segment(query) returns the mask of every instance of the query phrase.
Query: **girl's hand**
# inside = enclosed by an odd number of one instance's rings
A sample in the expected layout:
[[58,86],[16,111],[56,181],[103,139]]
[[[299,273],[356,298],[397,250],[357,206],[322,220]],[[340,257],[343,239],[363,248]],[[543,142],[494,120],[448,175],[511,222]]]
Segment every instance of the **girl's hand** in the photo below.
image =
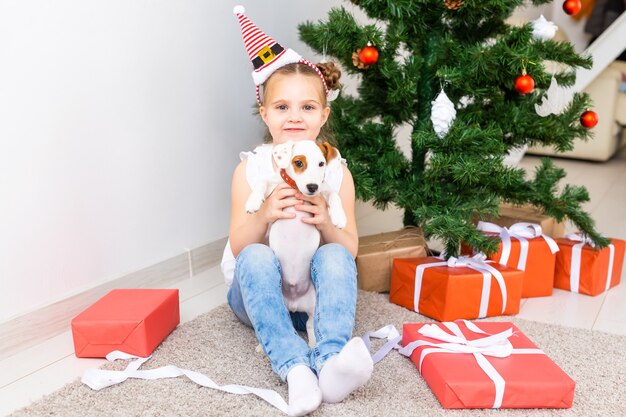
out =
[[263,203],[260,210],[261,214],[267,223],[270,224],[279,219],[287,219],[295,217],[295,211],[284,211],[285,208],[295,206],[304,203],[295,196],[299,192],[283,182],[280,182]]
[[296,210],[310,213],[313,217],[302,217],[301,221],[305,223],[315,225],[316,228],[321,231],[326,228],[332,225],[328,210],[328,205],[324,197],[320,194],[313,196],[307,196],[298,191],[295,195],[295,198],[311,203],[306,205],[302,202],[295,206]]

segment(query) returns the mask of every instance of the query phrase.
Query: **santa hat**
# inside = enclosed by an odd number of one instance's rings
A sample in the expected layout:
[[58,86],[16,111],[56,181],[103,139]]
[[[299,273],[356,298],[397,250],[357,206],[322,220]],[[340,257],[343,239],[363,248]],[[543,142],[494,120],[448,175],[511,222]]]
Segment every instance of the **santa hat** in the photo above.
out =
[[260,99],[258,91],[259,87],[269,78],[271,74],[279,68],[291,63],[303,63],[313,68],[322,79],[327,96],[328,92],[325,80],[319,68],[305,59],[300,55],[291,49],[286,49],[271,37],[266,34],[253,24],[245,14],[245,8],[240,5],[234,7],[233,12],[237,17],[240,25],[243,39],[247,54],[254,67],[252,75],[257,91],[257,99],[260,104]]

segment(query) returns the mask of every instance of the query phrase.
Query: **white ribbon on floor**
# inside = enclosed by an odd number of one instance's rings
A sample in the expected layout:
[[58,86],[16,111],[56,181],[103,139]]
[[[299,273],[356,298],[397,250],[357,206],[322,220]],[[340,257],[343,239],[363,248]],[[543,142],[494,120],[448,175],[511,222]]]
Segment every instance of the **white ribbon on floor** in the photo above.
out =
[[506,384],[504,379],[484,356],[507,357],[513,354],[545,354],[541,349],[533,348],[515,349],[508,339],[512,336],[512,328],[496,334],[492,335],[485,332],[470,321],[462,320],[466,327],[473,332],[487,336],[473,340],[468,340],[455,322],[442,322],[453,334],[451,335],[435,324],[426,324],[419,329],[419,333],[429,338],[442,341],[444,343],[435,343],[424,340],[416,340],[402,347],[398,344],[398,339],[393,336],[398,333],[394,326],[388,325],[375,332],[369,332],[362,337],[367,338],[366,345],[370,346],[369,337],[387,338],[388,342],[371,356],[381,359],[392,349],[397,349],[401,355],[410,357],[414,350],[423,346],[430,346],[422,350],[418,366],[418,370],[422,373],[422,364],[426,356],[431,353],[472,354],[480,367],[495,385],[495,396],[492,408],[500,408],[503,400]]
[[[595,249],[596,246],[592,239],[587,236],[582,236],[578,234],[571,233],[564,236],[569,240],[580,242],[572,245],[572,257],[570,267],[570,291],[578,293],[579,291],[581,266],[582,249],[585,245],[589,245]],[[615,253],[615,249],[613,244],[608,245],[609,253],[609,263],[606,280],[605,291],[609,289],[611,281],[613,270]]]
[[[496,392],[493,408],[501,407],[506,382],[484,356],[506,357],[512,354],[545,354],[539,349],[514,349],[508,339],[512,334],[512,328],[494,335],[488,334],[469,321],[463,320],[464,324],[473,332],[488,335],[484,338],[468,341],[455,322],[442,322],[455,335],[450,335],[434,324],[426,324],[418,331],[423,335],[436,340],[440,340],[445,343],[433,343],[425,341],[413,341],[403,348],[399,343],[402,337],[395,327],[390,324],[376,331],[366,332],[362,337],[367,347],[371,351],[371,338],[387,339],[386,343],[371,356],[375,364],[383,359],[391,350],[396,349],[403,355],[409,357],[415,349],[421,346],[432,346],[422,351],[418,368],[421,374],[422,363],[426,355],[434,352],[451,353],[472,353],[478,364],[494,383]],[[234,384],[220,386],[204,374],[170,365],[148,370],[138,370],[152,356],[140,357],[119,351],[114,351],[105,356],[108,361],[136,359],[128,364],[125,370],[119,371],[90,368],[85,371],[81,381],[95,391],[121,383],[130,378],[153,380],[183,376],[204,387],[239,395],[253,394],[264,400],[284,413],[289,415],[289,405],[276,391]]]
[[81,381],[94,390],[99,390],[123,382],[129,378],[135,378],[149,380],[186,376],[194,382],[204,387],[239,395],[253,394],[266,401],[281,411],[287,414],[289,413],[288,405],[282,397],[276,391],[233,384],[220,386],[205,375],[194,371],[183,369],[170,365],[154,369],[146,370],[139,370],[140,366],[148,360],[151,356],[144,358],[139,357],[118,351],[113,351],[106,356],[106,359],[112,362],[118,359],[137,359],[128,365],[126,369],[122,371],[107,370],[91,368],[86,370]]
[[371,352],[371,338],[383,339],[387,339],[387,342],[372,355],[372,359],[375,365],[381,360],[392,350],[401,348],[400,342],[402,337],[397,330],[391,323],[375,331],[366,332],[362,337],[363,341],[370,352]]
[[502,252],[499,263],[506,266],[510,257],[512,247],[511,242],[511,238],[516,238],[520,243],[520,256],[516,268],[520,270],[525,270],[526,268],[528,253],[528,239],[533,239],[541,236],[545,240],[553,254],[559,251],[557,243],[549,236],[542,234],[542,228],[538,224],[522,222],[513,224],[510,228],[502,227],[492,223],[479,221],[476,229],[489,233],[498,233],[502,243]]

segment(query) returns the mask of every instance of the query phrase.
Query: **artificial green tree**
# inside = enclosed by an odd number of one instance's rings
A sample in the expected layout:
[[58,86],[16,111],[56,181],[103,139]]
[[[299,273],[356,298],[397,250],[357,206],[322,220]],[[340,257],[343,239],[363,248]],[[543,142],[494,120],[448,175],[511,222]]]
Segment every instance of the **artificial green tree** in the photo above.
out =
[[[357,197],[383,209],[392,203],[404,210],[404,224],[421,226],[426,236],[442,239],[447,256],[458,256],[462,240],[487,253],[495,252],[497,242],[484,236],[475,228],[474,219],[497,216],[501,202],[536,205],[558,220],[568,219],[600,246],[606,246],[609,242],[594,230],[594,222],[580,205],[590,199],[585,188],[567,185],[559,191],[559,183],[566,173],[544,157],[532,179],[527,178],[523,169],[507,166],[503,162],[508,151],[526,145],[551,145],[560,151],[570,150],[575,137],[589,139],[591,132],[578,121],[582,114],[591,104],[587,94],[577,92],[558,114],[539,116],[534,106],[543,102],[553,77],[561,87],[574,85],[576,67],[591,68],[592,60],[577,54],[570,43],[538,38],[533,32],[534,25],[512,26],[506,22],[523,0],[352,0],[368,17],[372,23],[362,25],[343,7],[330,9],[327,20],[303,23],[299,27],[301,39],[313,49],[339,63],[343,71],[358,75],[358,93],[355,97],[342,92],[332,104],[332,127],[342,154],[348,159],[355,181]],[[454,105],[457,114],[444,131],[436,133],[431,117],[433,102],[442,90]],[[411,155],[407,158],[397,145],[396,136],[400,126],[411,126]],[[515,88],[516,78],[526,71],[535,80],[535,90],[521,95]],[[378,53],[378,61],[367,66],[356,52],[370,44]],[[559,63],[560,70],[555,73],[546,69],[547,61]],[[544,0],[532,0],[535,5],[550,3]]]

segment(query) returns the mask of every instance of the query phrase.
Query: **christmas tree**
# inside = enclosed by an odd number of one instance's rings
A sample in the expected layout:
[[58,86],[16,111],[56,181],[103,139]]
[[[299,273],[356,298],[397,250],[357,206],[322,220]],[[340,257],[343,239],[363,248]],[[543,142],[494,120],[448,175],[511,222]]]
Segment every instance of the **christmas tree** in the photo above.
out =
[[[553,41],[554,26],[543,18],[517,27],[505,22],[524,1],[476,0],[352,0],[371,20],[372,24],[360,24],[344,7],[331,9],[326,20],[299,25],[301,39],[317,52],[331,57],[344,71],[358,76],[359,83],[356,97],[342,92],[332,104],[332,127],[342,154],[348,159],[355,181],[357,197],[382,209],[392,203],[404,210],[404,224],[421,226],[426,236],[440,239],[448,256],[458,256],[462,240],[489,254],[497,250],[497,242],[484,236],[475,228],[474,220],[498,215],[500,203],[533,204],[558,220],[568,219],[602,248],[609,242],[594,230],[594,222],[580,205],[590,198],[584,187],[566,185],[559,191],[559,183],[566,173],[545,157],[531,179],[527,178],[523,169],[507,166],[503,159],[511,149],[534,144],[552,145],[560,151],[572,149],[573,138],[590,138],[590,130],[581,123],[581,116],[592,104],[585,93],[568,94],[565,88],[574,84],[576,67],[591,68],[591,59],[577,54],[570,43]],[[409,158],[397,147],[396,136],[399,128],[408,125],[411,129],[411,150]],[[550,63],[558,63],[559,70],[547,70]],[[542,0],[532,0],[536,6],[550,2]]]

